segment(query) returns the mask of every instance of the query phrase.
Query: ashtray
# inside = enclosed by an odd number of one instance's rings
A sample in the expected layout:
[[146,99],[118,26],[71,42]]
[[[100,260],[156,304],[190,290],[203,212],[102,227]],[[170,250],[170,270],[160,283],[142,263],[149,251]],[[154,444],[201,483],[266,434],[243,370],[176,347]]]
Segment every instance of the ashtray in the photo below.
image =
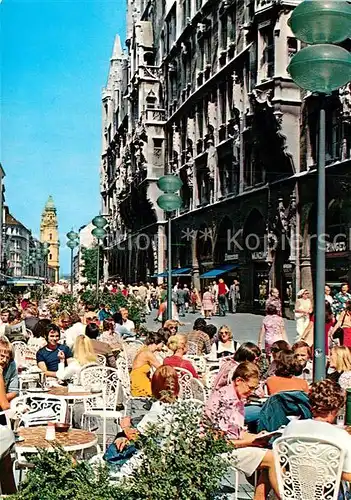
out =
[[70,424],[68,423],[55,423],[55,431],[58,432],[67,432],[69,430],[70,426]]

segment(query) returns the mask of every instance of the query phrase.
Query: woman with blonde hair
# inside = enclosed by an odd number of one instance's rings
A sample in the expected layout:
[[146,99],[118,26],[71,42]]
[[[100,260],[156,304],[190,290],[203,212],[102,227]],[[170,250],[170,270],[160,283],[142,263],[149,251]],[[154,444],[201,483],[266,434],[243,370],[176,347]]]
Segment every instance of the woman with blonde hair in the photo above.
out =
[[327,378],[332,380],[340,385],[343,389],[347,389],[351,387],[351,351],[349,347],[343,346],[338,346],[331,349],[330,358],[330,368],[334,369],[333,373],[330,373]]
[[232,356],[240,346],[240,345],[237,341],[233,340],[233,334],[231,329],[226,325],[222,325],[219,329],[218,335],[218,339],[213,343],[210,356],[215,359],[223,358],[225,357]]
[[185,335],[178,334],[170,337],[167,344],[168,349],[173,352],[173,355],[166,357],[164,361],[164,365],[169,366],[181,368],[188,370],[195,378],[198,378],[198,374],[194,367],[190,361],[183,358],[187,351],[187,339]]
[[59,350],[59,354],[60,361],[58,369],[56,373],[58,379],[62,381],[73,378],[75,376],[79,377],[81,371],[83,367],[93,364],[93,365],[97,364],[97,357],[94,351],[91,340],[85,335],[80,335],[76,338],[73,350],[74,355],[73,360],[70,364],[65,367],[65,356],[63,352]]
[[297,299],[295,305],[295,314],[297,337],[296,341],[300,341],[306,329],[310,322],[310,315],[313,311],[312,304],[310,297],[310,292],[306,289],[301,289],[297,295]]

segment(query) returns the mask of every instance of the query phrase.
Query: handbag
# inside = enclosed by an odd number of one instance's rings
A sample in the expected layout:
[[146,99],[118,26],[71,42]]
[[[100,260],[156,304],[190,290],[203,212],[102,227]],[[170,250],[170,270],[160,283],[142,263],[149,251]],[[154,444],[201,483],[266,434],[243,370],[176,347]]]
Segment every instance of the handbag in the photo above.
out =
[[134,444],[127,445],[122,451],[119,451],[114,442],[108,446],[108,448],[103,456],[103,460],[107,462],[110,465],[118,465],[119,468],[123,465],[138,451]]
[[336,329],[332,337],[334,341],[335,340],[339,340],[341,346],[344,342],[344,334],[343,325],[345,320],[346,314],[345,314],[340,327]]

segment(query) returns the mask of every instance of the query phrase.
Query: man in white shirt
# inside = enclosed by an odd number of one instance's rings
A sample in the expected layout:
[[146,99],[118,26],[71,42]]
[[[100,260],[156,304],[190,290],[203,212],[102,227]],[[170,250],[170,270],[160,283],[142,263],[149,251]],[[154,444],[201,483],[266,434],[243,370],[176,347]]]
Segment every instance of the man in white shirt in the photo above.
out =
[[121,308],[119,312],[122,315],[123,325],[129,331],[134,332],[135,330],[135,325],[133,321],[129,319],[128,318],[129,312],[127,308]]
[[80,335],[84,335],[86,326],[82,323],[80,318],[77,314],[73,314],[70,318],[72,325],[72,326],[65,331],[65,342],[67,346],[71,349],[73,348],[76,338]]
[[324,380],[312,385],[310,396],[310,402],[313,419],[303,420],[294,420],[284,430],[283,436],[300,436],[313,437],[318,439],[331,441],[345,451],[345,456],[342,468],[342,480],[347,481],[351,481],[351,436],[342,428],[335,425],[332,425],[335,421],[339,411],[345,405],[345,396],[343,391],[339,385],[330,380]]

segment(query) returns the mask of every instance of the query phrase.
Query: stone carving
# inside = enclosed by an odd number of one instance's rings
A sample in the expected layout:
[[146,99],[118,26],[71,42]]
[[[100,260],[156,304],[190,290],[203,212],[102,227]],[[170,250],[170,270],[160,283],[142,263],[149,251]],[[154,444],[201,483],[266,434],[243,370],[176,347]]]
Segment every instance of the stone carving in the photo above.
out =
[[349,83],[343,87],[339,89],[339,96],[342,107],[342,118],[347,121],[351,121],[351,83]]
[[268,106],[268,107],[272,107],[271,99],[272,97],[272,89],[264,90],[255,89],[251,92],[257,104],[263,105],[264,104]]

